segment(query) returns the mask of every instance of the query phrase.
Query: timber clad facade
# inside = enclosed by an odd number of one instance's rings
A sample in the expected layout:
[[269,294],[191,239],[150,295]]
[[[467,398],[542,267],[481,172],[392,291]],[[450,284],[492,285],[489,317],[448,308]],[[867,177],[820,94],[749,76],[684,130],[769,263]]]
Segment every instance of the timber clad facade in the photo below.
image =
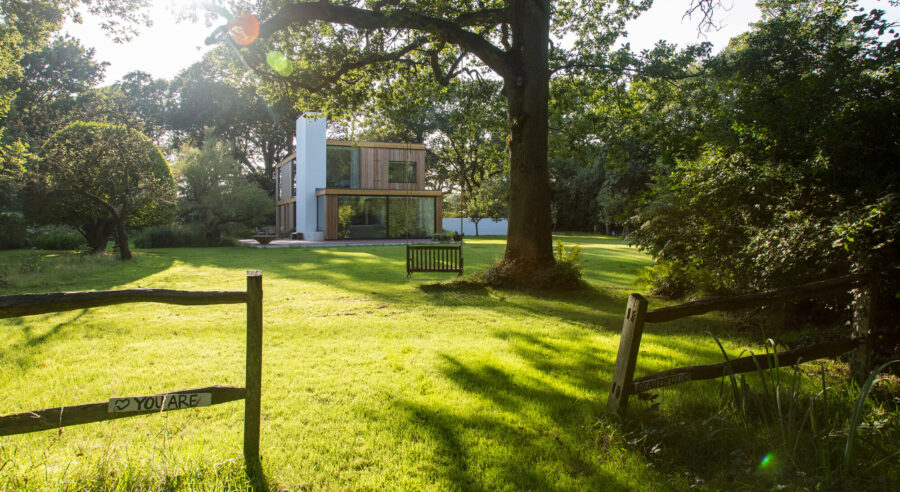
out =
[[[343,239],[428,238],[441,228],[442,207],[441,192],[425,189],[425,145],[417,144],[325,140],[324,187],[315,187],[315,234],[327,240]],[[281,233],[293,233],[297,231],[297,194],[309,193],[297,179],[298,169],[296,155],[291,155],[276,166],[276,228]]]

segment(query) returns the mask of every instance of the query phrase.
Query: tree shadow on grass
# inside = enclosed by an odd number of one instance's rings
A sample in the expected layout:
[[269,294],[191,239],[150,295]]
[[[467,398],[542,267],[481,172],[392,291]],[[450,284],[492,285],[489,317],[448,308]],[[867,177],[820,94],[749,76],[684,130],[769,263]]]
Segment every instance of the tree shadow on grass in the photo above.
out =
[[10,272],[10,281],[0,291],[0,295],[68,291],[105,290],[132,283],[168,269],[174,262],[174,257],[154,252],[135,252],[133,260],[122,261],[108,255],[93,255],[80,253],[19,251],[0,252],[0,264],[6,265]]
[[66,315],[66,319],[56,323],[40,334],[35,334],[35,328],[41,323],[35,323],[27,317],[23,318],[12,318],[6,321],[9,325],[17,327],[21,332],[23,338],[20,342],[10,345],[7,350],[0,351],[0,361],[6,359],[20,367],[28,367],[35,357],[35,353],[33,349],[63,334],[63,329],[87,314],[88,309],[83,309],[72,315]]
[[[502,486],[516,490],[549,490],[563,488],[594,490],[619,490],[629,488],[628,473],[616,473],[606,460],[621,460],[622,456],[610,456],[597,446],[593,426],[604,414],[605,390],[614,364],[610,355],[614,351],[588,340],[588,334],[579,340],[553,338],[520,331],[501,331],[494,336],[509,342],[520,360],[537,371],[517,369],[499,362],[479,360],[469,362],[445,354],[441,356],[441,376],[454,384],[466,396],[443,402],[425,402],[410,398],[399,400],[395,405],[422,440],[433,442],[431,472],[449,483],[454,490],[492,490]],[[666,483],[666,478],[654,471],[648,471],[651,482]]]

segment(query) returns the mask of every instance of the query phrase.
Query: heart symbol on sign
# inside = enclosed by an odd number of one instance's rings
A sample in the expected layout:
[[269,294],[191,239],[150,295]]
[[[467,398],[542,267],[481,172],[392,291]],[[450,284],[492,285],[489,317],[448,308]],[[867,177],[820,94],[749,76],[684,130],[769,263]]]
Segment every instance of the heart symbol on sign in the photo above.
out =
[[128,399],[121,399],[116,401],[115,401],[114,405],[115,405],[117,411],[121,411],[128,407],[130,400]]

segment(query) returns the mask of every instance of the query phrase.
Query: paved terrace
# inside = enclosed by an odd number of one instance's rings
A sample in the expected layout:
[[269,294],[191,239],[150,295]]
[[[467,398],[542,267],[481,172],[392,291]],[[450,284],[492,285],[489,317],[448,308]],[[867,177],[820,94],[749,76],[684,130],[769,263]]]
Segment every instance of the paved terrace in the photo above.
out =
[[325,241],[278,239],[271,241],[268,245],[263,245],[253,239],[242,239],[239,241],[241,246],[260,248],[290,248],[313,247],[335,247],[358,246],[381,246],[432,243],[437,243],[430,239],[370,239],[348,240],[331,240]]

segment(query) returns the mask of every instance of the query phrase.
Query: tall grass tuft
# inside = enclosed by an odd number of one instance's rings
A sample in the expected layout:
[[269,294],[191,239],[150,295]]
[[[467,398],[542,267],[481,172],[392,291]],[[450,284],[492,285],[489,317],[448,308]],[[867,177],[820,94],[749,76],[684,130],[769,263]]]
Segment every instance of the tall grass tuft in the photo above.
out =
[[[743,427],[758,430],[760,426],[776,439],[779,454],[788,459],[795,469],[807,468],[801,463],[811,457],[814,461],[813,467],[829,482],[862,479],[864,475],[898,457],[900,452],[880,453],[877,445],[871,446],[869,460],[873,463],[863,470],[855,466],[854,451],[866,407],[867,398],[878,380],[878,375],[897,360],[887,362],[873,371],[862,387],[857,389],[849,382],[836,389],[827,384],[823,365],[817,378],[807,378],[797,363],[791,367],[789,376],[783,368],[778,368],[778,356],[774,340],[768,339],[765,344],[766,358],[773,357],[776,368],[764,369],[754,353],[749,351],[756,365],[759,389],[755,391],[743,376],[736,375],[731,371],[726,375],[731,387],[731,395],[726,404]],[[890,441],[893,437],[888,429],[870,426],[867,442]],[[719,340],[714,336],[728,368],[731,361]],[[809,389],[816,386],[818,391],[810,395]],[[850,402],[856,400],[850,412]],[[841,465],[836,471],[834,464]]]

